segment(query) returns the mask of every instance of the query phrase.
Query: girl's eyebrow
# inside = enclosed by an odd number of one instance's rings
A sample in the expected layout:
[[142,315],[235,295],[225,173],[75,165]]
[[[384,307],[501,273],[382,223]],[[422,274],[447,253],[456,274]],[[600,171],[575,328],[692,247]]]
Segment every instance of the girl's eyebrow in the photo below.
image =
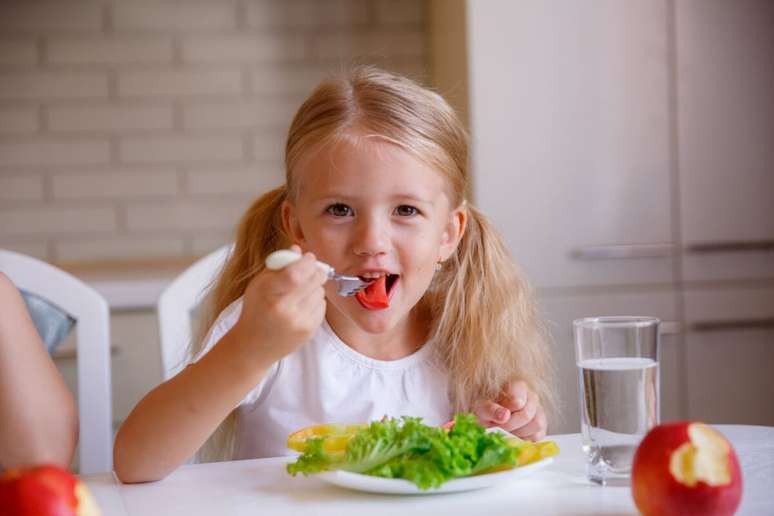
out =
[[[345,194],[328,193],[318,196],[312,197],[311,202],[333,201],[348,202],[359,200],[359,197]],[[390,196],[390,199],[395,200],[416,202],[420,204],[433,205],[434,201],[430,199],[423,198],[418,196],[414,193],[399,193]]]

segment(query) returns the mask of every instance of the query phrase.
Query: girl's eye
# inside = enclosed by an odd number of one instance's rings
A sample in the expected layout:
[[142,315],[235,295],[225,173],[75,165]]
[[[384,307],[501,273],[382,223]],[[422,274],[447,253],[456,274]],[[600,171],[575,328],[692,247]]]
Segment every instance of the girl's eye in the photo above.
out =
[[395,213],[400,216],[404,217],[416,215],[420,212],[415,207],[407,205],[400,205],[395,209]]
[[336,203],[331,205],[326,208],[326,212],[336,217],[344,217],[352,215],[352,209],[348,206],[344,204],[340,203]]

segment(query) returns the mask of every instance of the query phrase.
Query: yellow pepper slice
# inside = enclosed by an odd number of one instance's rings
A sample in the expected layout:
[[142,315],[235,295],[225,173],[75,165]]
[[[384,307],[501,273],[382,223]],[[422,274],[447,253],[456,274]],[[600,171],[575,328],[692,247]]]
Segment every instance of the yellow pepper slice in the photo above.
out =
[[545,458],[555,456],[559,454],[559,448],[556,442],[548,440],[535,443],[530,441],[523,440],[516,437],[508,439],[510,445],[519,448],[520,451],[517,460],[518,466],[522,466],[528,464],[539,461]]
[[343,452],[350,439],[361,429],[367,426],[366,424],[320,424],[307,427],[297,431],[289,435],[287,443],[288,448],[300,452],[304,452],[306,445],[306,441],[313,438],[323,438],[323,448],[326,452],[331,453]]

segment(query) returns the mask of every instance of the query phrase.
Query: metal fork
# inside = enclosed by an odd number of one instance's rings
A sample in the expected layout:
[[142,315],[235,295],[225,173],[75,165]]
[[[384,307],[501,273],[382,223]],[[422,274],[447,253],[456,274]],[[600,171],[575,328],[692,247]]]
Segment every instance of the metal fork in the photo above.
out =
[[[351,296],[362,290],[370,284],[370,281],[365,281],[356,276],[347,276],[337,274],[331,266],[321,261],[317,261],[317,266],[321,268],[327,275],[329,279],[335,281],[337,286],[337,293],[341,296]],[[274,270],[280,270],[301,258],[301,254],[288,250],[279,250],[271,253],[266,259],[265,263],[267,268]]]

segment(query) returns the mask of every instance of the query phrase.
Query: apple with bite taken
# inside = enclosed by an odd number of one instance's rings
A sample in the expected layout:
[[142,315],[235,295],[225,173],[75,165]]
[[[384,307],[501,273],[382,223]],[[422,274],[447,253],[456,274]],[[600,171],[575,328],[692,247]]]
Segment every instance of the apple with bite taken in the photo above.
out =
[[643,515],[678,515],[699,514],[707,516],[733,515],[740,503],[742,492],[742,474],[736,453],[730,443],[722,434],[703,423],[683,421],[663,424],[652,429],[641,442],[635,454],[632,468],[631,485],[635,504]]
[[65,469],[54,465],[43,465],[31,467],[8,470],[0,476],[0,512],[4,516],[99,516],[99,510],[87,487],[75,476]]

